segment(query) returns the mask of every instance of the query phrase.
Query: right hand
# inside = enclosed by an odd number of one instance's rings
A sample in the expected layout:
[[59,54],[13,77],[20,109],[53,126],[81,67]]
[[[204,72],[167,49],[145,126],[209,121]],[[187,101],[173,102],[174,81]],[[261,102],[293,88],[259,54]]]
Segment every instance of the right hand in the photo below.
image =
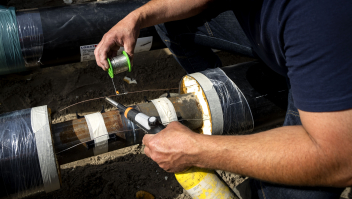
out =
[[198,166],[199,160],[198,155],[201,151],[202,147],[201,148],[202,142],[197,141],[201,135],[195,133],[185,126],[178,122],[172,122],[164,129],[156,134],[146,134],[142,141],[145,146],[144,150],[145,154],[158,164],[161,168],[168,172],[180,172],[184,171],[192,166]]
[[132,64],[133,58],[134,50],[136,43],[137,38],[139,37],[140,29],[140,22],[138,17],[135,13],[131,13],[128,15],[113,27],[105,34],[100,42],[97,46],[94,52],[97,64],[100,67],[104,70],[107,70],[109,67],[107,60],[108,57],[112,57],[116,56],[118,51],[120,47],[124,47],[124,49],[129,56]]

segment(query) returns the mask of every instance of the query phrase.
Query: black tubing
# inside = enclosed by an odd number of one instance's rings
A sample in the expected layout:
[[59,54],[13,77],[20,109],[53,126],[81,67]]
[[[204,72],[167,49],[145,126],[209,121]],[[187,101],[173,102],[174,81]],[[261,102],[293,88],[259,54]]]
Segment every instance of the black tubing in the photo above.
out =
[[[60,65],[70,63],[81,62],[80,46],[98,44],[106,32],[132,11],[146,3],[148,1],[125,1],[121,2],[113,1],[97,2],[83,4],[79,4],[64,6],[19,11],[16,13],[19,27],[19,31],[23,33],[18,35],[21,42],[22,53],[26,62],[26,69],[33,66],[38,66],[43,67]],[[161,40],[154,27],[149,27],[141,30],[139,37],[144,37],[153,36],[153,40],[151,50],[164,48],[165,46]],[[27,32],[23,29],[26,28]]]
[[271,126],[278,124],[282,124],[284,120],[287,108],[288,90],[286,79],[272,70],[262,62],[254,61],[221,68],[226,74],[239,88],[244,95],[250,107],[254,122],[254,130]]

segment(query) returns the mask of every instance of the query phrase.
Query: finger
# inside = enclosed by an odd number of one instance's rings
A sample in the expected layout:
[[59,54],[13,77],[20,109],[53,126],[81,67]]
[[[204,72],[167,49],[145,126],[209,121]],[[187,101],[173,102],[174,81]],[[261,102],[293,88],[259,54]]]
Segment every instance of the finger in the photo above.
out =
[[98,51],[99,55],[99,61],[102,66],[107,70],[109,67],[109,65],[107,61],[108,55],[112,53],[110,53],[112,49],[116,49],[116,46],[119,46],[112,40],[114,39],[108,39],[111,37],[106,37],[106,38],[100,47]]
[[103,44],[103,39],[97,46],[95,50],[94,49],[94,53],[97,65],[103,69],[104,71],[104,68],[100,63],[99,49],[100,49],[102,42]]
[[134,40],[127,40],[129,41],[125,42],[124,48],[125,52],[129,55],[131,65],[133,66],[133,61],[134,51],[136,43],[136,41]]
[[145,155],[149,157],[150,159],[151,157],[151,153],[150,149],[146,146],[144,149],[144,151]]
[[107,45],[103,46],[100,48],[98,56],[99,56],[99,62],[101,66],[102,66],[104,70],[107,70],[109,67],[109,65],[107,61],[107,57],[108,53],[110,50],[109,46],[105,46]]
[[149,146],[150,141],[155,135],[148,134],[144,136],[142,142],[146,147],[150,147]]

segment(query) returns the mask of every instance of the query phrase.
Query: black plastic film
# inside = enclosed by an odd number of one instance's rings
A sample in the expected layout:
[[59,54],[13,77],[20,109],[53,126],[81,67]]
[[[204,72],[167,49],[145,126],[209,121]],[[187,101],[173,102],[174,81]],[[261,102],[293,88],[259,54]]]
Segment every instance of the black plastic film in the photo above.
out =
[[18,26],[18,34],[22,52],[23,57],[25,61],[25,67],[33,67],[40,66],[40,62],[43,51],[43,45],[44,39],[40,14],[38,10],[31,10],[27,11],[23,11],[16,14]]
[[16,17],[15,12],[15,8],[11,7],[7,8],[0,5],[0,75],[12,73],[25,71],[25,66],[21,51],[20,43],[18,37],[18,29]]
[[[66,6],[43,8],[39,9],[43,32],[44,37],[43,54],[41,59],[41,63],[43,67],[77,62],[81,62],[81,47],[85,47],[87,45],[91,45],[93,46],[99,43],[104,35],[108,31],[121,20],[132,11],[146,3],[148,1],[104,1],[102,2],[95,2],[83,4],[78,4]],[[154,27],[150,27],[141,29],[139,37],[146,37],[153,36],[153,39],[151,49],[163,48],[165,46],[158,35]]]
[[282,124],[285,117],[287,107],[288,89],[285,77],[278,74],[272,70],[262,62],[254,61],[223,67],[220,69],[235,83],[247,100],[250,107],[254,122],[254,130],[258,130],[262,128],[266,128]]
[[[241,91],[233,81],[219,68],[210,69],[200,72],[204,75],[211,81],[213,87],[216,91],[219,98],[222,110],[223,116],[223,134],[247,134],[251,132],[254,127],[254,123],[250,107],[245,97]],[[212,121],[217,119],[212,116]]]
[[3,114],[0,115],[0,186],[0,198],[9,196],[11,197],[18,198],[33,194],[44,190],[44,188],[36,144],[35,134],[32,129],[31,122],[31,109],[22,110]]

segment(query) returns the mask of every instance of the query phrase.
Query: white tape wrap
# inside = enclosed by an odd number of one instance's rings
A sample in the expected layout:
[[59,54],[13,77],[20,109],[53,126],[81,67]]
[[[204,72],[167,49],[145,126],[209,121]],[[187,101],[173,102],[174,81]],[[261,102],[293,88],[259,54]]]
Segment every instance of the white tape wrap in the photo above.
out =
[[98,112],[99,113],[95,113],[87,115],[85,117],[88,127],[91,139],[94,140],[95,146],[93,150],[95,156],[96,155],[97,155],[108,152],[108,138],[109,138],[107,130],[102,114]]
[[44,187],[44,189],[47,193],[55,190],[60,189],[60,185],[58,173],[55,156],[53,148],[52,138],[51,133],[49,121],[47,106],[43,106],[37,107],[31,109],[31,123],[32,129],[35,135],[38,156]]
[[177,115],[174,107],[171,101],[167,98],[161,98],[157,99],[151,100],[158,112],[162,123],[163,125],[167,125],[171,122],[173,121],[177,121]]
[[212,82],[204,75],[200,73],[194,73],[188,75],[190,76],[196,79],[196,80],[202,88],[207,99],[209,106],[211,114],[212,126],[212,135],[219,135],[223,134],[223,114],[221,105],[218,94],[217,93],[213,86]]

